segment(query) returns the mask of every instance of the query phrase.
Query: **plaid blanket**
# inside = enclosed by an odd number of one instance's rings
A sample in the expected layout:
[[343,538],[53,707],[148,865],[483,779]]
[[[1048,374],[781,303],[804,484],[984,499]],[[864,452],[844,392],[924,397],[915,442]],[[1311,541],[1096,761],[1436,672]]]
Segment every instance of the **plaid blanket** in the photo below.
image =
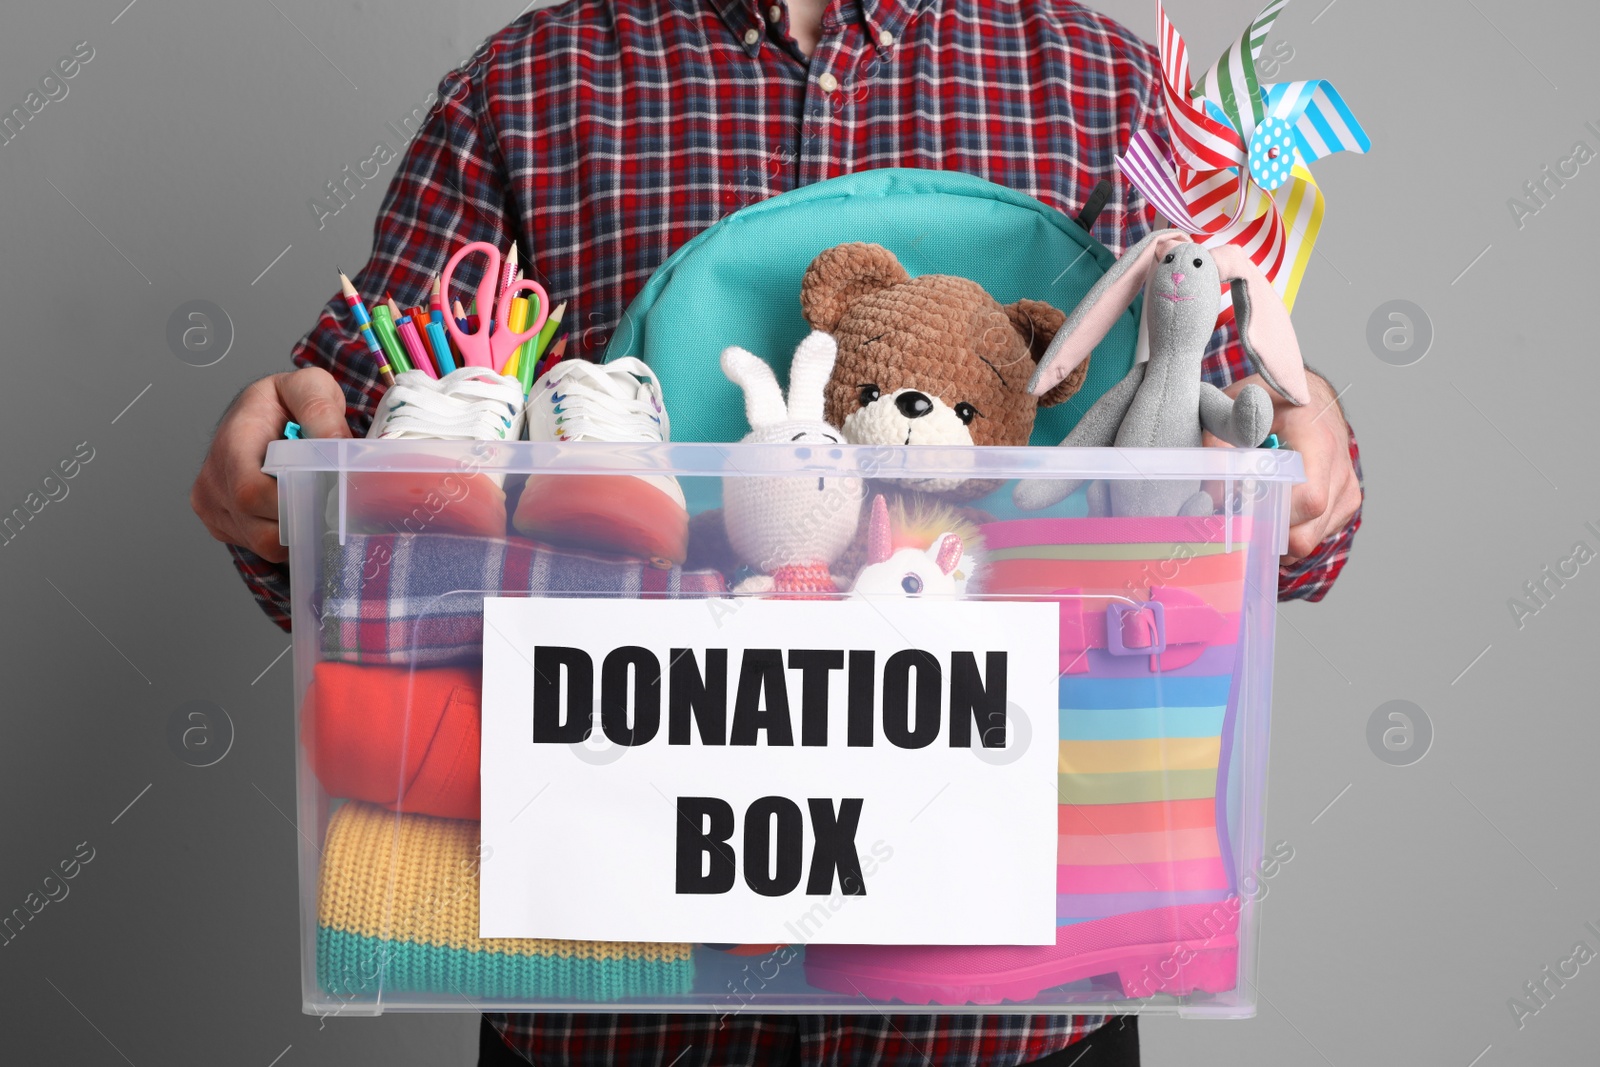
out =
[[437,533],[348,535],[343,546],[332,532],[324,538],[321,594],[317,604],[324,659],[370,664],[431,665],[477,661],[481,655],[483,599],[487,596],[527,594],[556,597],[616,597],[620,600],[720,596],[727,586],[718,572],[657,569],[644,561],[586,556],[518,539],[472,537]]

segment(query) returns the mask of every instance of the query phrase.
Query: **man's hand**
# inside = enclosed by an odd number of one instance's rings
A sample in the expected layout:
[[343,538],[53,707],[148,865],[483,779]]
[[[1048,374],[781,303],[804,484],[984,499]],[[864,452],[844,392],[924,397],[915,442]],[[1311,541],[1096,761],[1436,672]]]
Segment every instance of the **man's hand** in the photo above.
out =
[[190,504],[215,539],[245,548],[275,563],[283,562],[288,554],[279,543],[277,482],[261,471],[268,443],[281,437],[287,421],[299,422],[308,438],[347,438],[352,436],[345,419],[345,397],[333,376],[323,369],[313,367],[269,376],[253,383],[240,394],[221,421],[191,491]]
[[[1311,402],[1299,407],[1276,395],[1258,374],[1233,383],[1223,392],[1235,398],[1245,386],[1255,384],[1266,389],[1273,403],[1272,429],[1284,447],[1301,453],[1307,481],[1292,488],[1288,552],[1280,560],[1281,566],[1290,566],[1309,556],[1326,537],[1345,527],[1362,503],[1362,491],[1349,455],[1350,431],[1330,384],[1316,374],[1307,373]],[[1223,442],[1207,433],[1205,443],[1209,446],[1226,446]]]

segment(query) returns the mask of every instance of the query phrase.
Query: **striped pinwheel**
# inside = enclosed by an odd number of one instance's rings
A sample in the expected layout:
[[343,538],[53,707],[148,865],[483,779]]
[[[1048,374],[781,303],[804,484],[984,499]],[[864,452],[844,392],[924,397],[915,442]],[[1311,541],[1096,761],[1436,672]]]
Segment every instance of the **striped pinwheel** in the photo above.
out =
[[[1163,89],[1171,135],[1171,155],[1149,130],[1136,131],[1119,166],[1124,174],[1172,225],[1196,235],[1208,247],[1231,243],[1244,248],[1291,309],[1321,226],[1325,199],[1308,169],[1311,162],[1340,151],[1367,152],[1370,139],[1330,83],[1318,80],[1261,85],[1254,66],[1275,20],[1289,0],[1271,0],[1236,43],[1230,46],[1197,86],[1191,82],[1186,46],[1158,0],[1159,49]],[[1219,322],[1231,318],[1232,306],[1225,298]]]

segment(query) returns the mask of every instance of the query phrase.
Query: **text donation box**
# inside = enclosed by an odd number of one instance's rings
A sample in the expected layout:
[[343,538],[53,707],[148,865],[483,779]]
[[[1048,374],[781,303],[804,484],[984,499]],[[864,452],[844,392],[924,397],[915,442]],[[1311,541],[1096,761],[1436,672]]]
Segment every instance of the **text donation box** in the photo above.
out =
[[929,599],[618,601],[605,599],[487,598],[483,648],[481,936],[631,941],[1041,945],[1055,943],[1058,810],[1058,606],[1054,603],[943,601]]

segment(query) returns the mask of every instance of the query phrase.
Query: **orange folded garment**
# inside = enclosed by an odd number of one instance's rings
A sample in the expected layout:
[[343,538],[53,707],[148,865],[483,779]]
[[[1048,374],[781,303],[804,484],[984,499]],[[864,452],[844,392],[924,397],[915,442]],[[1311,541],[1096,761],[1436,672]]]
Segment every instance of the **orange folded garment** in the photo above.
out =
[[302,740],[319,781],[331,796],[377,803],[393,811],[469,820],[480,819],[481,673],[479,667],[410,668],[318,662],[304,703]]

